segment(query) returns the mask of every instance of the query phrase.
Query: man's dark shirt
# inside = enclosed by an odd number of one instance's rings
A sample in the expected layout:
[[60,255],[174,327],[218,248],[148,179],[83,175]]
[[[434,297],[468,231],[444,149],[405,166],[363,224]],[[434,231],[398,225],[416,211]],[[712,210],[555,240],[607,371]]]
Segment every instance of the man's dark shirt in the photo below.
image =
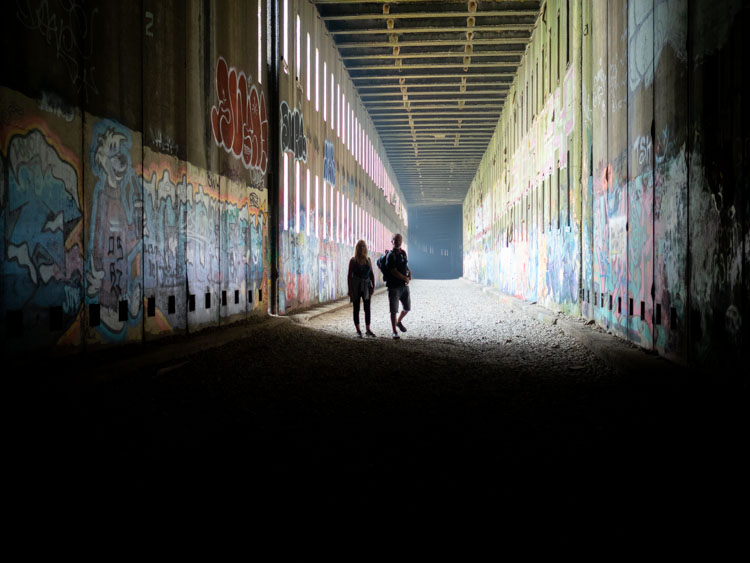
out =
[[[407,265],[408,261],[406,252],[401,249],[392,249],[388,256],[386,267],[388,272],[394,268],[404,276],[407,277]],[[394,276],[390,276],[390,281],[386,282],[387,287],[401,287],[405,285],[404,281]]]

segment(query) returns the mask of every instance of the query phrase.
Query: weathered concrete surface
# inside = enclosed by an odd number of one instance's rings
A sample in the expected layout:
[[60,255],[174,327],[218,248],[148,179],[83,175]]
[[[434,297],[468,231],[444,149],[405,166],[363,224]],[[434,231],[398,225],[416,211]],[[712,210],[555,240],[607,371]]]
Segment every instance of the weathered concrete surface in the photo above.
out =
[[660,371],[614,372],[563,329],[565,318],[552,325],[526,313],[550,315],[537,308],[501,300],[465,281],[435,282],[413,281],[413,311],[405,319],[408,331],[399,342],[387,338],[385,295],[377,294],[373,303],[375,339],[355,339],[347,307],[298,323],[279,317],[216,332],[224,336],[235,330],[236,339],[205,350],[206,332],[176,342],[171,355],[136,364],[133,348],[116,362],[100,352],[37,375],[29,401],[24,404],[16,467],[23,468],[19,489],[24,502],[18,519],[44,508],[60,527],[70,520],[53,517],[74,504],[84,516],[73,524],[90,530],[137,517],[140,527],[157,520],[160,530],[179,519],[250,518],[287,535],[342,519],[358,528],[385,522],[444,527],[476,520],[503,538],[504,548],[522,545],[614,547],[661,544],[669,548],[706,539],[714,547],[730,546],[742,526],[729,507],[745,502],[742,486],[748,469],[743,450],[745,391]]

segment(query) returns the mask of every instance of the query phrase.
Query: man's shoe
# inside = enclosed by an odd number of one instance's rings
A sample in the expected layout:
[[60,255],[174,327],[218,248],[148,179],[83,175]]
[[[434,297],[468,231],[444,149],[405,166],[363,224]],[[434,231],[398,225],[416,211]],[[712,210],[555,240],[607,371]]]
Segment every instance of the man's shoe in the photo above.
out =
[[392,338],[395,340],[400,339],[400,337],[397,332],[393,332],[392,334]]
[[403,332],[406,332],[407,330],[405,326],[399,321],[396,326]]

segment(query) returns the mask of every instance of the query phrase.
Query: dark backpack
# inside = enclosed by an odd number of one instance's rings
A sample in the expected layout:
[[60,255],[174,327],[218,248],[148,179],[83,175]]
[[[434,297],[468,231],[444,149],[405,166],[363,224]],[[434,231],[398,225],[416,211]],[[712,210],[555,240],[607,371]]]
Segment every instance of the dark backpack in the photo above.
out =
[[382,275],[385,282],[391,281],[393,277],[387,267],[387,261],[389,257],[391,252],[390,250],[386,250],[383,255],[379,258],[376,263],[381,272]]

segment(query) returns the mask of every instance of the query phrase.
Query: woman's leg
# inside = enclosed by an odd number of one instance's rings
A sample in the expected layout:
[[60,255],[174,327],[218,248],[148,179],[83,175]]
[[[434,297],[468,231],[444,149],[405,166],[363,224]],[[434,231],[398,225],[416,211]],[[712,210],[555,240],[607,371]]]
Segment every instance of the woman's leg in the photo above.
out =
[[371,301],[372,300],[368,299],[367,300],[363,300],[364,304],[365,322],[367,330],[371,329],[370,328],[371,316],[371,311],[370,304],[371,306]]
[[358,295],[353,302],[353,319],[355,327],[358,333],[360,332],[359,325],[360,298]]

